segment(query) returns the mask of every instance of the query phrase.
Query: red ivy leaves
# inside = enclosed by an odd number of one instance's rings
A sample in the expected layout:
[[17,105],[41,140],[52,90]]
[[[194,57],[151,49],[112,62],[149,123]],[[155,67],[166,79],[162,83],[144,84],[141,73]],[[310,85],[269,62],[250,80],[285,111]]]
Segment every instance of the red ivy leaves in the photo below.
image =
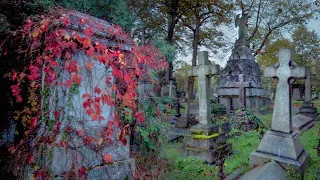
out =
[[84,29],[84,34],[87,36],[91,37],[94,33],[95,32],[91,29],[93,28],[88,27]]
[[74,83],[80,85],[82,80],[82,76],[80,76],[76,74],[72,76],[72,79]]
[[101,93],[101,89],[97,86],[94,88],[94,92],[97,94],[100,94]]
[[134,116],[138,121],[139,122],[144,123],[144,122],[146,119],[144,113],[145,112],[137,112],[137,114],[136,112]]
[[[87,69],[86,73],[92,72],[93,68],[93,64],[92,60],[98,60],[94,63],[100,63],[104,65],[106,69],[111,69],[112,76],[108,74],[103,81],[109,86],[112,86],[109,93],[96,86],[93,91],[86,92],[82,95],[84,112],[93,120],[103,121],[102,108],[104,105],[125,107],[133,110],[137,108],[137,94],[136,90],[138,82],[144,73],[142,67],[147,67],[147,71],[154,69],[158,70],[166,66],[157,49],[153,46],[146,46],[138,47],[134,45],[133,40],[128,38],[121,28],[113,25],[105,31],[111,36],[119,40],[116,48],[107,46],[92,38],[95,29],[100,28],[89,20],[80,19],[81,25],[87,27],[83,30],[84,35],[64,29],[62,28],[71,24],[68,15],[60,15],[59,19],[57,15],[45,15],[33,20],[28,19],[23,27],[23,31],[15,32],[22,37],[29,37],[31,46],[30,49],[22,49],[21,52],[26,54],[27,63],[31,63],[21,72],[12,72],[11,80],[16,82],[11,87],[12,92],[18,102],[22,102],[20,82],[29,83],[28,90],[29,96],[25,104],[29,104],[23,112],[27,115],[27,124],[32,131],[38,124],[43,122],[38,120],[44,114],[49,114],[53,113],[55,121],[59,119],[60,115],[55,106],[49,106],[49,110],[45,111],[41,110],[39,99],[41,93],[42,81],[41,77],[45,73],[45,87],[50,87],[59,86],[59,88],[69,88],[74,84],[81,85],[82,79],[81,73],[84,68]],[[114,132],[115,127],[120,126],[119,140],[125,145],[127,142],[127,135],[129,134],[128,125],[124,125],[120,123],[119,116],[115,113],[115,119],[108,121],[105,134],[106,140],[112,142],[111,137]],[[81,67],[79,62],[73,59],[73,55],[81,51],[91,57],[84,67]],[[84,131],[78,131],[77,134],[83,138],[85,144],[91,144],[94,139],[88,135],[84,135]],[[138,112],[133,115],[140,122],[144,122],[146,118],[143,112]],[[68,74],[66,81],[60,81],[60,74],[61,66]],[[60,127],[60,120],[56,125],[55,130],[48,133],[56,133],[63,130],[63,126]],[[108,163],[112,162],[112,155],[106,154],[103,159]],[[86,171],[83,166],[77,171],[80,176],[85,175]],[[130,52],[121,52],[124,46],[131,46]],[[61,145],[67,145],[67,141],[61,142]],[[42,171],[37,171],[39,176],[43,175]],[[14,153],[16,148],[9,149]],[[56,22],[63,25],[55,26]],[[51,134],[54,139],[56,135]],[[36,102],[32,106],[31,102]],[[61,117],[65,116],[61,113]]]
[[104,161],[107,163],[109,163],[113,162],[112,156],[110,154],[106,154],[104,157]]

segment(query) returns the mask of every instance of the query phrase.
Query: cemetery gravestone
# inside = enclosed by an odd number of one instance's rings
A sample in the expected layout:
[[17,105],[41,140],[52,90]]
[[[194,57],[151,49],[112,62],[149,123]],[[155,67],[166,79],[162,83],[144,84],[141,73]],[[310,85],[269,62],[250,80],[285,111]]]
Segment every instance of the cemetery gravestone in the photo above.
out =
[[[65,112],[60,129],[70,126],[78,132],[71,133],[68,137],[65,137],[62,130],[57,136],[59,140],[65,138],[69,145],[65,147],[58,146],[53,148],[52,156],[51,171],[57,175],[57,177],[62,177],[66,172],[70,172],[74,165],[72,160],[76,159],[77,163],[86,168],[86,179],[98,179],[102,180],[107,179],[133,179],[133,175],[135,170],[135,166],[134,159],[130,158],[129,153],[129,142],[125,147],[118,139],[118,135],[111,136],[113,143],[104,141],[96,147],[85,142],[81,136],[87,134],[91,137],[99,139],[104,134],[109,121],[114,116],[114,108],[106,105],[101,108],[101,115],[105,118],[100,121],[93,121],[87,114],[82,104],[86,101],[82,97],[86,92],[91,92],[91,97],[94,97],[93,88],[98,87],[105,90],[112,88],[105,83],[105,77],[111,74],[112,69],[107,70],[105,65],[96,60],[92,60],[93,66],[91,73],[85,68],[81,68],[82,79],[81,84],[77,88],[78,94],[73,95],[68,93],[70,91],[63,86],[53,87],[52,91],[57,96],[57,100],[51,100],[50,103],[57,101],[58,107],[61,108],[61,112]],[[105,21],[85,14],[74,11],[68,14],[70,22],[71,29],[65,29],[68,32],[78,31],[79,35],[83,35],[82,30],[84,25],[79,23],[83,19],[90,21],[95,25],[91,27],[96,31],[103,29],[107,29],[112,26]],[[80,66],[85,67],[88,60],[93,59],[84,52],[80,51],[75,54],[74,58]],[[67,71],[62,69],[58,81],[65,83],[67,75]],[[112,164],[106,164],[104,158],[107,153],[112,157]],[[116,43],[111,40],[100,39],[97,36],[96,39],[108,46],[111,42]],[[67,103],[69,98],[74,108],[69,109]],[[67,119],[71,116],[70,121]],[[71,27],[79,27],[74,29]],[[54,116],[52,112],[50,116]],[[116,133],[119,130],[115,129]]]
[[[255,108],[256,98],[264,97],[264,91],[261,80],[261,74],[258,63],[257,65],[251,51],[250,46],[247,40],[247,32],[248,14],[244,14],[240,19],[238,14],[236,21],[236,26],[240,25],[239,26],[239,37],[236,41],[230,57],[225,68],[223,70],[220,76],[219,84],[218,93],[219,102],[225,105],[228,113],[238,109],[245,103],[247,108],[254,110]],[[243,91],[247,91],[244,95]]]
[[312,75],[310,71],[311,70],[307,68],[306,71],[305,88],[305,99],[303,104],[301,108],[299,108],[299,110],[298,114],[301,114],[310,117],[314,119],[317,117],[317,108],[313,106],[312,100],[311,87],[311,78],[315,78],[315,75]]
[[268,159],[272,159],[284,165],[285,166],[289,164],[304,168],[309,158],[309,153],[305,151],[300,141],[300,137],[297,133],[292,131],[291,98],[291,85],[294,81],[294,78],[301,78],[305,77],[305,68],[296,66],[292,60],[293,58],[293,49],[281,49],[279,53],[279,62],[275,66],[266,68],[263,74],[267,77],[277,77],[279,81],[277,85],[275,101],[272,120],[271,130],[265,134],[259,146],[250,156],[250,165],[257,165],[261,164]]
[[209,105],[210,98],[209,94],[210,94],[210,76],[219,74],[219,69],[220,69],[218,65],[210,65],[208,58],[208,52],[204,51],[200,51],[198,56],[199,64],[198,66],[192,68],[189,72],[189,76],[198,76],[199,102],[199,124],[191,127],[191,135],[185,137],[185,145],[183,148],[183,153],[188,156],[194,156],[199,158],[204,161],[209,163],[213,163],[217,158],[217,151],[222,150],[228,154],[231,150],[231,144],[226,144],[226,137],[224,133],[219,134],[219,127],[216,125],[210,124],[210,103]]

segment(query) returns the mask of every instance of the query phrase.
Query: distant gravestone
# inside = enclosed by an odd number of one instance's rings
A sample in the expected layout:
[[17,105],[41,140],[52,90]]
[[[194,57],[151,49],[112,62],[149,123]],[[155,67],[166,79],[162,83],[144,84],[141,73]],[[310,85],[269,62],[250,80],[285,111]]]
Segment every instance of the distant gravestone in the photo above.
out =
[[305,68],[296,66],[293,61],[293,49],[281,49],[279,53],[279,62],[275,65],[271,67],[267,67],[264,72],[265,77],[277,77],[279,81],[277,85],[275,101],[272,120],[271,130],[265,134],[259,146],[250,156],[250,165],[257,165],[262,163],[268,159],[272,159],[284,165],[292,164],[300,168],[304,168],[309,158],[309,153],[305,151],[303,146],[300,141],[299,135],[295,132],[293,132],[292,124],[291,105],[291,95],[290,91],[291,85],[294,81],[294,78],[302,78],[306,76]]
[[317,108],[313,106],[312,100],[311,87],[311,78],[315,78],[315,75],[312,75],[309,68],[306,69],[305,87],[305,99],[303,104],[301,108],[299,108],[299,110],[298,114],[301,114],[310,117],[314,119],[317,117]]
[[204,161],[209,163],[213,163],[217,158],[217,153],[218,149],[226,152],[226,154],[230,153],[231,149],[231,144],[226,144],[226,137],[224,133],[220,134],[219,131],[219,127],[210,123],[210,93],[210,76],[219,74],[220,69],[218,65],[211,65],[208,59],[208,52],[204,51],[201,51],[198,58],[199,62],[198,66],[192,68],[189,72],[189,76],[198,76],[199,107],[199,124],[191,127],[191,135],[185,136],[185,145],[183,151],[184,154],[188,156],[193,156],[199,158]]

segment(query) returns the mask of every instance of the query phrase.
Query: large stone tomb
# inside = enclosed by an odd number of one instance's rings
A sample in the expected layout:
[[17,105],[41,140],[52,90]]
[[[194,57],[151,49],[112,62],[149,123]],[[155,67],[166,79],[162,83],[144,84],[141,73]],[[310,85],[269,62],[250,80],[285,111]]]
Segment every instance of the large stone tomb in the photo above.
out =
[[301,144],[299,134],[293,131],[292,125],[291,104],[291,85],[294,81],[294,78],[302,78],[306,76],[305,67],[297,67],[292,60],[293,58],[293,49],[281,49],[279,53],[279,61],[276,65],[265,68],[264,75],[267,77],[278,78],[278,82],[276,90],[275,101],[272,120],[271,130],[266,133],[257,149],[250,154],[250,165],[259,165],[268,159],[272,159],[286,167],[286,165],[291,164],[303,169],[307,163],[309,158],[309,153],[305,151],[303,145]]
[[[236,22],[236,26],[240,20],[239,35],[239,39],[236,40],[232,53],[225,67],[220,75],[219,86],[218,91],[219,103],[224,104],[226,107],[228,112],[232,112],[238,109],[243,107],[247,108],[251,110],[255,110],[261,106],[266,106],[264,99],[268,98],[265,94],[264,90],[262,86],[261,77],[261,72],[258,64],[256,63],[249,45],[247,41],[247,14],[245,14],[241,19],[237,17]],[[257,106],[256,103],[260,103]],[[241,24],[242,20],[244,22]]]

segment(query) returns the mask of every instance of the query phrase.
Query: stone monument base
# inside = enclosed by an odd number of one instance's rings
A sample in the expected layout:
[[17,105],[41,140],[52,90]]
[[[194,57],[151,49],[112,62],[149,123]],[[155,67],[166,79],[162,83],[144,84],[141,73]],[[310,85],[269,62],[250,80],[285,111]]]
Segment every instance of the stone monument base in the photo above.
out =
[[223,152],[224,155],[229,155],[232,151],[232,146],[230,143],[226,143],[227,138],[225,133],[219,133],[219,127],[216,125],[208,125],[198,124],[196,125],[191,127],[191,135],[189,135],[185,136],[184,146],[181,149],[182,153],[186,156],[192,156],[200,159],[207,163],[214,163],[218,158],[218,152]]
[[270,162],[262,166],[257,167],[253,169],[241,177],[240,180],[268,180],[266,179],[273,180],[282,180],[286,179],[285,172],[285,171],[277,162],[273,161]]
[[314,124],[315,123],[313,118],[300,114],[298,114],[292,117],[292,123],[293,131],[298,132],[296,133],[301,133],[311,128]]
[[300,114],[310,117],[314,119],[316,119],[317,115],[317,108],[313,106],[314,105],[310,102],[305,102],[303,103],[301,108],[299,108],[299,110],[298,114]]
[[249,163],[254,166],[262,164],[269,159],[273,159],[285,167],[290,164],[297,166],[300,169],[304,169],[309,160],[309,153],[305,151],[300,141],[299,136],[296,132],[288,133],[278,132],[270,130],[266,133],[263,138],[259,146],[255,151],[250,154]]
[[180,128],[188,128],[188,124],[187,117],[185,116],[182,116],[174,118],[176,119],[175,127]]

